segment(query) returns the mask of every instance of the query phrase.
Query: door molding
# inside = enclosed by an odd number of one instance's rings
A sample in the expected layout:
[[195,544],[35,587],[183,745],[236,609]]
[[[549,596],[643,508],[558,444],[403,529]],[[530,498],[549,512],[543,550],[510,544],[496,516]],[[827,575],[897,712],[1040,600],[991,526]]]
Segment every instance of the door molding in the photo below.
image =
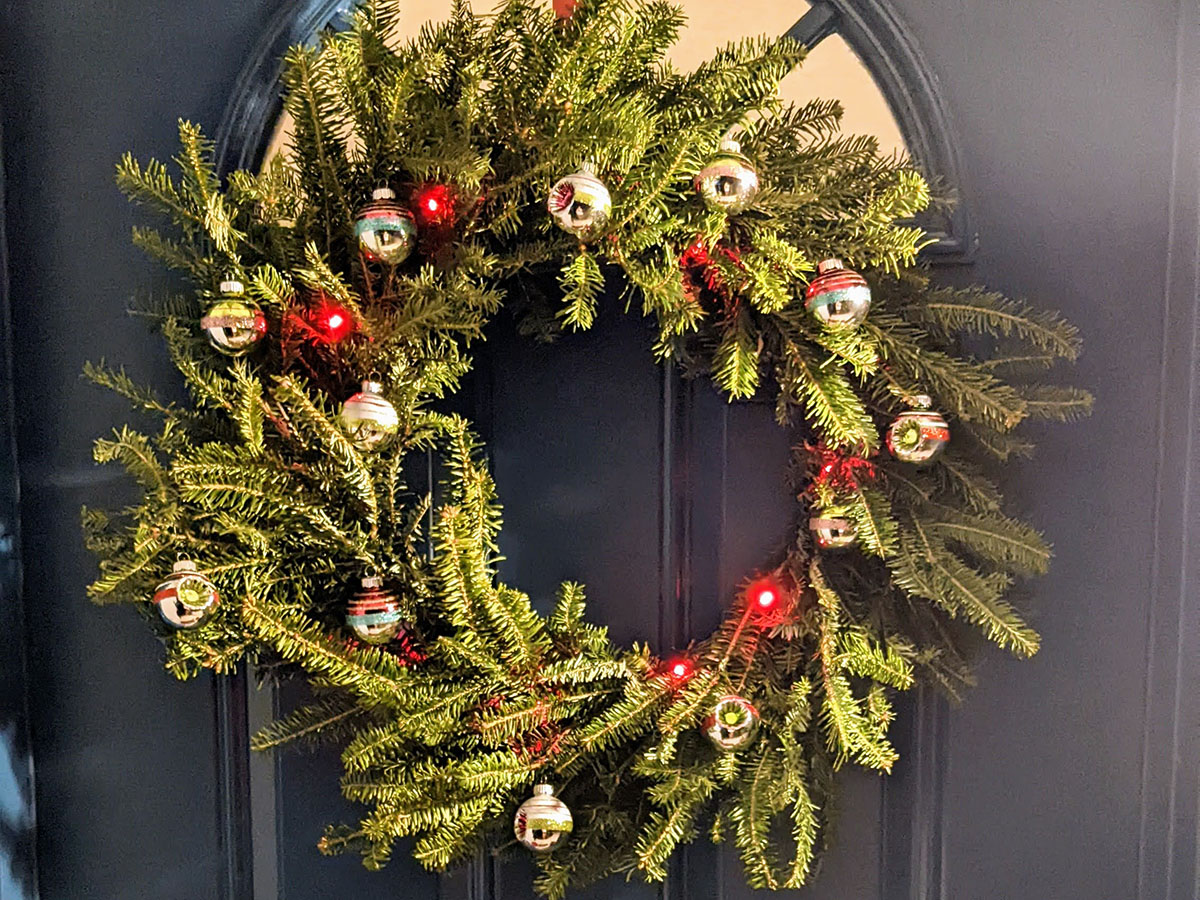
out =
[[20,524],[20,488],[15,423],[15,402],[12,351],[13,344],[8,269],[3,119],[0,114],[0,478],[4,478],[0,488],[0,632],[5,638],[6,652],[0,660],[0,764],[9,769],[4,780],[14,788],[16,796],[0,795],[0,805],[5,811],[0,823],[0,868],[8,868],[15,893],[10,897],[0,883],[0,900],[35,900],[39,896],[36,855],[36,818],[33,753],[29,730],[29,705],[26,632],[22,576]]
[[1172,162],[1162,316],[1162,348],[1159,389],[1157,474],[1155,486],[1153,546],[1145,636],[1144,720],[1137,865],[1136,900],[1195,900],[1200,882],[1200,782],[1195,761],[1200,758],[1200,695],[1194,687],[1200,682],[1200,21],[1193,1],[1177,0],[1175,128],[1172,138]]

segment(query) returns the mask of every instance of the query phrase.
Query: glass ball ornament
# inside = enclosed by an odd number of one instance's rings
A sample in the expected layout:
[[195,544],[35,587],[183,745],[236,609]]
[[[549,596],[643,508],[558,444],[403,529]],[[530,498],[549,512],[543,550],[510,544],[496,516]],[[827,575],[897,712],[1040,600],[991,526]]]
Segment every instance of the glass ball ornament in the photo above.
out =
[[355,235],[362,253],[371,261],[392,266],[402,263],[410,256],[416,245],[417,227],[413,214],[396,200],[395,192],[389,188],[378,188],[372,192],[372,200],[358,211],[355,223]]
[[355,445],[362,449],[372,449],[380,445],[399,430],[399,416],[394,406],[382,396],[382,385],[378,382],[367,380],[362,382],[362,390],[348,398],[343,404],[340,414],[341,423]]
[[533,787],[533,795],[519,806],[514,817],[514,833],[518,841],[528,849],[538,852],[549,851],[563,840],[573,830],[573,818],[570,810],[564,802],[554,796],[554,788],[548,784],[538,784]]
[[213,582],[201,573],[191,559],[180,559],[174,565],[171,573],[155,590],[152,600],[164,622],[175,629],[185,630],[198,627],[216,607],[219,601],[219,594]]
[[400,605],[396,596],[383,588],[383,579],[377,576],[369,576],[361,578],[361,590],[355,593],[348,606],[345,620],[348,627],[361,641],[374,645],[386,644],[396,637],[402,627]]
[[221,296],[212,303],[200,321],[201,327],[205,332],[211,345],[220,352],[231,357],[241,356],[251,351],[266,334],[268,326],[264,313],[258,305],[244,296],[244,287],[241,282],[231,279],[222,282],[219,287]]
[[944,449],[950,439],[950,430],[942,414],[931,409],[932,401],[928,396],[923,395],[914,399],[918,408],[900,413],[889,426],[886,435],[887,446],[892,455],[903,462],[925,464],[934,460]]
[[825,512],[821,516],[810,519],[809,525],[818,546],[824,549],[840,549],[848,547],[854,544],[857,534],[856,526],[852,520]]
[[748,700],[736,695],[727,695],[717,700],[712,710],[702,723],[705,737],[719,750],[725,752],[739,749],[750,743],[757,733],[759,716],[754,706]]
[[694,184],[709,209],[720,210],[730,214],[737,214],[748,208],[758,194],[760,184],[757,172],[748,159],[741,152],[739,142],[732,140],[723,140],[717,154],[695,177]]
[[547,202],[547,209],[558,227],[583,241],[587,241],[597,236],[608,224],[612,210],[611,196],[607,188],[596,176],[592,166],[586,162],[579,171],[559,179],[551,189]]
[[855,328],[863,322],[868,314],[871,302],[871,292],[866,280],[857,272],[844,267],[841,260],[831,257],[818,263],[818,276],[811,281],[806,290],[806,308],[819,323],[832,330],[847,330]]

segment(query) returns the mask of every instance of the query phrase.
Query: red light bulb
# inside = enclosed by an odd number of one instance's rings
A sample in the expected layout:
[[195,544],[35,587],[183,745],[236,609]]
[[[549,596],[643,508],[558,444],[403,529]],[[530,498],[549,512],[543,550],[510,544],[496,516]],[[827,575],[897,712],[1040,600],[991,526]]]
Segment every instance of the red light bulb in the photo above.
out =
[[339,306],[326,302],[317,307],[311,314],[311,321],[319,339],[327,343],[334,343],[342,341],[353,331],[354,323],[352,318],[348,311]]
[[435,183],[423,186],[414,192],[415,209],[424,223],[432,225],[444,225],[454,220],[453,196],[448,185]]
[[777,595],[771,588],[765,587],[760,590],[756,596],[755,601],[760,608],[764,609],[768,609],[775,605],[778,599]]
[[746,598],[750,608],[763,617],[771,618],[778,612],[787,596],[787,592],[776,578],[767,576],[759,579],[752,583],[746,590]]
[[667,671],[672,681],[678,683],[686,680],[690,678],[694,671],[692,663],[688,660],[683,658],[678,658],[668,663]]

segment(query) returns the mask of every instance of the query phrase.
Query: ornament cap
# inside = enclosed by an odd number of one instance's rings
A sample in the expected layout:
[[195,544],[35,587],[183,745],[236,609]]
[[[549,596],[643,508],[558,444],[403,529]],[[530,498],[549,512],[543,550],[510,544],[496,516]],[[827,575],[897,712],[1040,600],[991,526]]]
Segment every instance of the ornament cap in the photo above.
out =
[[532,791],[535,796],[554,796],[554,788],[552,785],[545,783],[534,785]]
[[364,576],[360,579],[362,588],[368,590],[382,588],[383,581],[382,577],[377,575],[372,575],[370,576]]
[[396,198],[396,194],[394,190],[388,187],[378,187],[373,190],[371,196],[373,200],[391,200]]
[[173,565],[171,573],[194,573],[198,571],[195,562],[186,558],[177,560]]
[[240,281],[233,277],[229,277],[219,283],[219,289],[220,293],[225,294],[240,294],[244,293],[244,284]]
[[741,154],[741,147],[740,142],[731,138],[726,138],[721,140],[719,147],[720,151]]
[[817,266],[818,273],[822,274],[831,271],[845,268],[842,260],[838,258],[830,257],[819,262]]
[[589,159],[582,162],[579,167],[579,172],[588,175],[595,176],[597,172],[595,162]]
[[932,398],[926,394],[918,394],[909,398],[910,404],[917,409],[926,410],[931,409],[933,405]]
[[368,379],[361,382],[361,388],[363,393],[370,394],[382,394],[382,383],[378,381]]

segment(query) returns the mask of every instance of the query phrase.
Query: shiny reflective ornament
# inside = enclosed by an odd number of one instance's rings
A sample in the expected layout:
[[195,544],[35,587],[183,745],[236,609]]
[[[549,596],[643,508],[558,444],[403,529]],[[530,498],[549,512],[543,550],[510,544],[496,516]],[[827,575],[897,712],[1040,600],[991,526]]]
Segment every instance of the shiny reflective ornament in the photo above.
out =
[[843,266],[841,260],[832,258],[821,261],[818,265],[818,275],[808,286],[806,293],[806,308],[815,319],[823,325],[833,330],[848,330],[856,327],[864,321],[868,314],[871,302],[871,292],[866,280],[858,273]]
[[176,629],[189,629],[197,627],[204,621],[219,602],[219,594],[213,582],[199,572],[194,562],[187,559],[181,559],[174,564],[172,574],[156,588],[152,601],[167,624]]
[[719,209],[731,214],[740,213],[750,206],[759,191],[759,178],[751,163],[740,151],[739,142],[725,139],[720,145],[719,153],[695,176],[695,188],[702,196],[706,204],[712,209]]
[[538,784],[533,787],[533,796],[519,806],[514,819],[514,835],[526,848],[539,852],[549,851],[563,840],[573,830],[573,819],[570,809],[554,795],[553,786],[546,784]]
[[918,464],[928,463],[936,458],[944,449],[950,438],[950,430],[943,416],[930,408],[932,401],[928,396],[921,395],[914,400],[919,408],[903,412],[889,425],[886,437],[887,446],[892,455],[901,461]]
[[345,401],[340,414],[341,423],[355,444],[361,449],[371,449],[378,446],[399,430],[399,417],[393,405],[382,396],[382,384],[368,380],[362,382],[362,390]]
[[382,587],[382,578],[375,576],[361,578],[361,590],[355,593],[347,608],[346,624],[359,639],[366,643],[375,645],[388,643],[398,634],[402,627],[400,605],[396,596]]
[[214,301],[199,322],[211,345],[225,355],[236,357],[249,353],[265,335],[268,327],[264,313],[257,304],[245,297],[242,283],[232,279],[220,283],[221,297]]
[[547,208],[557,225],[566,232],[584,241],[594,238],[607,226],[612,210],[611,196],[607,188],[596,176],[592,165],[585,163],[578,172],[564,177],[555,183],[548,197]]
[[410,211],[396,201],[394,191],[389,188],[379,188],[372,192],[372,201],[361,208],[356,216],[355,233],[361,251],[369,260],[387,265],[397,265],[405,261],[411,254],[416,245],[417,229],[414,217]]
[[850,519],[834,516],[824,512],[820,517],[811,518],[809,525],[818,546],[825,549],[839,549],[851,546],[856,540],[856,526]]
[[753,740],[757,732],[759,717],[755,707],[742,697],[735,695],[726,695],[718,700],[709,716],[704,720],[703,727],[705,735],[716,748],[722,751],[729,751],[742,748]]

